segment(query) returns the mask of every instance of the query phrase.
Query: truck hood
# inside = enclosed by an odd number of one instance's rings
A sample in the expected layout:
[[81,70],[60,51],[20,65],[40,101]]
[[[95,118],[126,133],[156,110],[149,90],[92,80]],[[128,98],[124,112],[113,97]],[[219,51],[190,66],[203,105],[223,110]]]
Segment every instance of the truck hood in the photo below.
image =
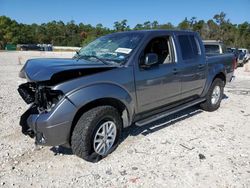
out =
[[99,72],[112,69],[117,67],[117,65],[106,65],[85,60],[81,59],[80,60],[69,58],[70,59],[62,58],[42,58],[38,59],[31,59],[27,61],[21,70],[18,77],[25,78],[30,82],[34,82],[47,81],[53,79],[53,77],[59,77],[60,74],[60,79],[62,82],[63,78],[65,78],[64,80],[78,77],[88,75]]

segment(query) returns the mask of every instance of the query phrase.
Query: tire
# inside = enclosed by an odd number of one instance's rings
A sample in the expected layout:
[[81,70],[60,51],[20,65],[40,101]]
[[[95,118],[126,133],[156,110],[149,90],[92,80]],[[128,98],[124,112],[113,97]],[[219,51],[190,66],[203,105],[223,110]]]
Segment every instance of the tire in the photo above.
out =
[[[119,143],[121,137],[122,127],[122,121],[121,117],[118,112],[114,107],[110,106],[100,106],[92,109],[82,114],[77,123],[73,131],[71,139],[71,145],[73,153],[79,157],[87,161],[92,162],[97,162],[115,150]],[[115,137],[113,134],[113,142],[112,146],[108,147],[105,143],[110,143],[107,141],[105,142],[103,141],[98,144],[102,143],[102,149],[104,143],[104,149],[109,148],[107,152],[101,154],[96,152],[96,146],[93,141],[101,139],[96,139],[98,137],[97,132],[103,129],[104,135],[107,131],[106,126],[112,126],[116,127],[110,131],[116,132]],[[108,137],[105,136],[105,139],[108,140]],[[105,140],[103,136],[101,140]],[[100,128],[104,126],[104,129]]]
[[[224,89],[224,83],[220,78],[216,78],[213,82],[208,91],[206,97],[206,101],[200,104],[200,106],[203,110],[211,112],[217,110],[220,106],[221,101],[223,97]],[[213,93],[216,87],[217,91],[219,86],[219,95],[218,100],[214,100],[213,95]]]

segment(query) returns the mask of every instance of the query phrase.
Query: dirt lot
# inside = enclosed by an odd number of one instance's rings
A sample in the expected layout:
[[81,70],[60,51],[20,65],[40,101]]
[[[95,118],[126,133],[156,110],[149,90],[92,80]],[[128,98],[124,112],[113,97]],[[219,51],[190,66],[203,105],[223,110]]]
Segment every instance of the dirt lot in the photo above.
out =
[[[19,96],[16,90],[19,84],[25,80],[18,78],[18,72],[27,58],[40,57],[71,57],[73,53],[49,52],[0,52],[0,187],[80,187],[188,187],[250,187],[250,72],[245,71],[246,67],[240,68],[235,72],[236,80],[225,88],[225,95],[220,109],[213,113],[206,112],[194,107],[162,120],[144,127],[138,127],[134,126],[125,130],[123,141],[114,153],[98,163],[94,164],[86,162],[71,154],[70,150],[48,147],[36,148],[32,139],[21,134],[19,123],[19,118],[28,106],[24,102]],[[248,65],[250,71],[250,62]]]

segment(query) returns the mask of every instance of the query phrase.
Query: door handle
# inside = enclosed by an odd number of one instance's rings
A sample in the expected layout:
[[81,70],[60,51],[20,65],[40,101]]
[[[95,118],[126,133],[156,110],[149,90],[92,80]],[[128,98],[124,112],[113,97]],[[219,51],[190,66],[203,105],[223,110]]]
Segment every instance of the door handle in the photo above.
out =
[[176,68],[174,68],[172,72],[174,73],[172,74],[177,74],[178,72]]

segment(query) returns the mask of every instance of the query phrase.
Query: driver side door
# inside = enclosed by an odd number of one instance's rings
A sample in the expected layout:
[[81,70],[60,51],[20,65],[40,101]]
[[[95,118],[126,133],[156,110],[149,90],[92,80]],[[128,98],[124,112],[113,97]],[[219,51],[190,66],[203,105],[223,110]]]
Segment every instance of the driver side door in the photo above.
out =
[[[181,96],[181,81],[177,63],[174,57],[174,45],[173,40],[171,36],[162,36],[151,39],[150,41],[141,53],[140,60],[138,64],[135,69],[135,80],[137,100],[138,113],[147,111],[155,109],[166,105],[176,101],[180,100]],[[158,64],[153,65],[147,68],[143,68],[142,66],[146,53],[156,53],[159,58]],[[154,40],[161,40],[157,43],[153,43]]]

